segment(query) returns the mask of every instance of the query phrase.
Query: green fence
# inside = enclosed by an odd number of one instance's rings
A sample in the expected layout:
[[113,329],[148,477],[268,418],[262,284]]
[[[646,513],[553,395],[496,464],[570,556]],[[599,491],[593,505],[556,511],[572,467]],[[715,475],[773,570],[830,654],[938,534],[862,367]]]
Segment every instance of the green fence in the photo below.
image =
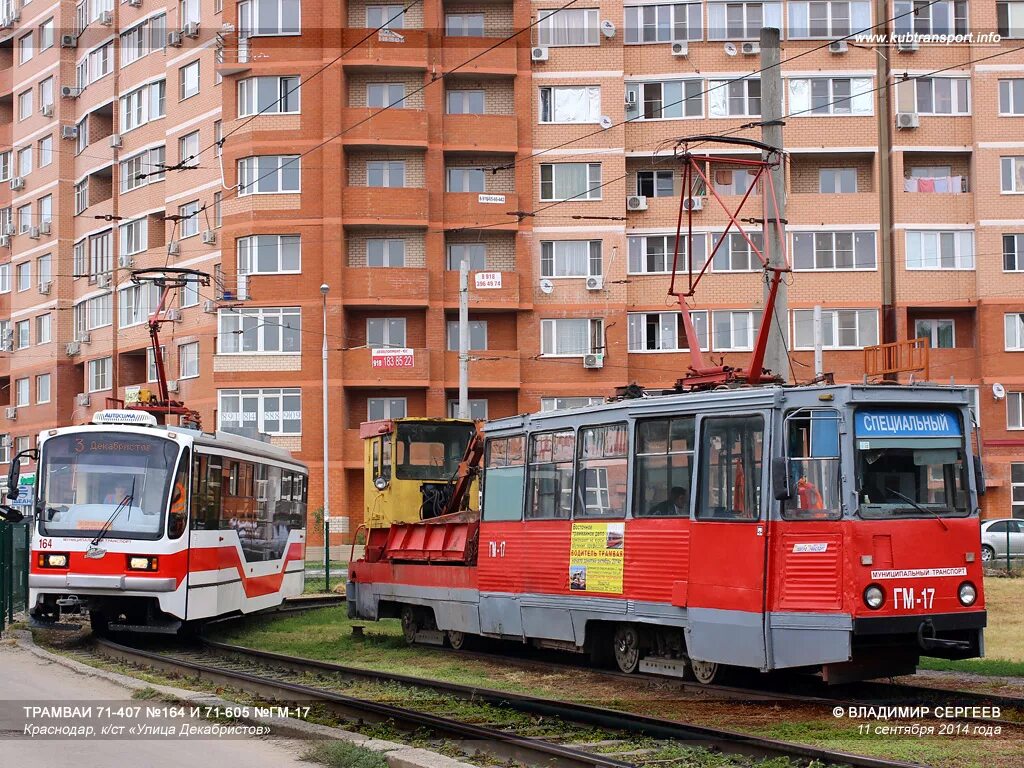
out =
[[0,630],[13,620],[14,614],[27,609],[29,560],[30,550],[30,521],[24,521],[19,523],[0,522]]

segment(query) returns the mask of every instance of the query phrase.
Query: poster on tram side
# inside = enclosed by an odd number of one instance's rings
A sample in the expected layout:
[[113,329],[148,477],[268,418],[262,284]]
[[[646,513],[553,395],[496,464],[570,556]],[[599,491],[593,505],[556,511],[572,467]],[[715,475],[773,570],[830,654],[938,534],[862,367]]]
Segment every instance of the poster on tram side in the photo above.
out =
[[623,592],[624,536],[624,523],[575,522],[572,527],[569,564],[569,587],[571,591],[581,591],[619,594]]

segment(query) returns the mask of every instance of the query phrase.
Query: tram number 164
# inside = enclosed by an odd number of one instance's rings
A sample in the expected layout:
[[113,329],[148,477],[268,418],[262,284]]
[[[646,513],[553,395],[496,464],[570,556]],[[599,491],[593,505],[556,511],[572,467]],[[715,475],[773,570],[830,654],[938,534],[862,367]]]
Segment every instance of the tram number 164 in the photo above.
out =
[[931,610],[934,602],[935,588],[922,588],[919,595],[913,587],[897,587],[893,589],[894,607],[898,609],[916,609]]
[[503,558],[505,554],[506,545],[505,541],[495,542],[497,541],[489,541],[488,543],[489,557],[494,558]]

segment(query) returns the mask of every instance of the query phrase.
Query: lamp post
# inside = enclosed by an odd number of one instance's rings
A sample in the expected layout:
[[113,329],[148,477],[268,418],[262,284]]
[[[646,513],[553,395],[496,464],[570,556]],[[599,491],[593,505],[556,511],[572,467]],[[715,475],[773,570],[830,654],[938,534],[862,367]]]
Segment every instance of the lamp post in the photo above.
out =
[[329,470],[329,410],[328,387],[328,347],[327,324],[327,296],[330,289],[328,284],[324,283],[320,287],[322,298],[323,332],[322,345],[322,396],[323,418],[322,428],[323,434],[323,531],[324,549],[325,591],[330,591],[330,537]]

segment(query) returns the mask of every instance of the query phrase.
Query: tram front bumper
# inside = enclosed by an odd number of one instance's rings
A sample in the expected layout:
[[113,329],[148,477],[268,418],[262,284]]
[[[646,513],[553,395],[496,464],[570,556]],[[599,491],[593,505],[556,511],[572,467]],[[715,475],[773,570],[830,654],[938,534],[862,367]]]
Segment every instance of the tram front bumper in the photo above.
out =
[[29,573],[29,588],[40,590],[89,590],[119,592],[146,592],[155,593],[174,592],[178,586],[175,578],[144,577],[120,575],[101,575],[68,573],[56,574],[47,574]]

